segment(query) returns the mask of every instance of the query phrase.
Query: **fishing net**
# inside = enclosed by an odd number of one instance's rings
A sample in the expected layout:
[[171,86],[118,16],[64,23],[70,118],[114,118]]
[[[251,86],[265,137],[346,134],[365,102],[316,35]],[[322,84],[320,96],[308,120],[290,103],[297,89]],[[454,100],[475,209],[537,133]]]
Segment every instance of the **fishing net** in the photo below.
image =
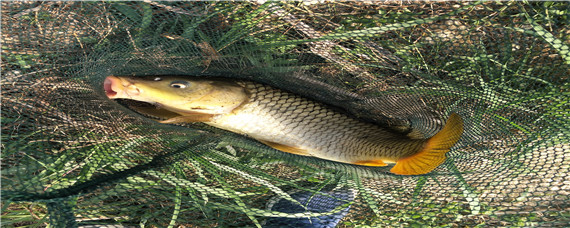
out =
[[[1,102],[2,140],[2,226],[100,227],[239,227],[246,226],[269,227],[439,226],[570,226],[569,65],[569,10],[566,2],[264,2],[2,2],[2,98]],[[439,131],[450,114],[457,113],[464,119],[465,131],[442,165],[426,175],[405,176],[389,173],[390,167],[362,167],[280,152],[249,138],[202,124],[160,124],[154,117],[135,110],[150,104],[123,100],[109,100],[103,90],[103,80],[110,75],[176,75],[186,77],[219,77],[260,82],[336,107],[355,117],[402,132],[417,131],[427,138]]]

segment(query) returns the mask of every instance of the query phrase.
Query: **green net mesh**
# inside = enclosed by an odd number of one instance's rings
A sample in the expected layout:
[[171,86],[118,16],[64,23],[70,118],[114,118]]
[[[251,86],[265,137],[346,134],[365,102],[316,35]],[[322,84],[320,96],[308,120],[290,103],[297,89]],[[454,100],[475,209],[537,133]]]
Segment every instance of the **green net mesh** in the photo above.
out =
[[[327,2],[19,2],[1,1],[2,50],[2,119],[2,226],[105,227],[194,227],[229,226],[288,227],[419,226],[570,226],[569,122],[570,98],[569,5],[564,2]],[[403,176],[390,173],[388,167],[362,167],[284,153],[270,148],[252,139],[198,123],[176,125],[160,124],[151,117],[131,110],[140,103],[107,99],[102,87],[104,78],[110,75],[177,75],[189,77],[212,76],[260,82],[343,109],[354,116],[404,131],[414,129],[427,136],[437,133],[450,113],[459,113],[465,121],[465,132],[444,163],[427,175]]]

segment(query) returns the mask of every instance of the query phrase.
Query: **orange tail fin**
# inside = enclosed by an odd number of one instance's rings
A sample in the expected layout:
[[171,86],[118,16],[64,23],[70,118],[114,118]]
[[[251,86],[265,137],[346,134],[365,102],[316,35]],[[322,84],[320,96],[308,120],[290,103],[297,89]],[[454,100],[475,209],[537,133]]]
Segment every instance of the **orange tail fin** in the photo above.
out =
[[446,154],[456,143],[460,138],[463,132],[463,119],[457,114],[453,112],[448,119],[443,129],[427,141],[423,149],[417,153],[409,157],[399,159],[396,164],[391,170],[392,173],[403,175],[419,175],[428,173],[444,162],[446,158]]

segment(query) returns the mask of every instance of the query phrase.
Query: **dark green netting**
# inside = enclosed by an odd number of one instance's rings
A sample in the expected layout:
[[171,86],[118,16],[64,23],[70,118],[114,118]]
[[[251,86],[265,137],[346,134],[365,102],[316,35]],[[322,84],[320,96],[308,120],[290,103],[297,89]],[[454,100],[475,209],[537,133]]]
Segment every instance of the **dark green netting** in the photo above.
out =
[[[564,2],[337,2],[333,3],[307,2],[2,2],[2,107],[2,226],[107,227],[190,227],[233,226],[297,227],[410,226],[570,226],[569,122],[570,98],[569,4]],[[101,85],[108,75],[153,75],[212,76],[258,81],[344,109],[354,116],[402,131],[417,130],[427,137],[441,129],[444,120],[455,111],[465,120],[465,131],[459,143],[448,153],[446,162],[429,174],[418,176],[401,176],[390,173],[388,167],[375,168],[354,166],[279,152],[248,138],[201,124],[166,125],[130,110],[139,103],[108,100]]]

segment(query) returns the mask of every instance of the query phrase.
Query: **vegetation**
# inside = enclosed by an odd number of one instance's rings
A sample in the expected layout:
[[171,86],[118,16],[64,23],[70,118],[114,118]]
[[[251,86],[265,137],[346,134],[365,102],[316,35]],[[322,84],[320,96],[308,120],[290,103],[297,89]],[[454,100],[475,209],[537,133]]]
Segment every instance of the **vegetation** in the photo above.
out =
[[[560,186],[567,174],[568,126],[569,75],[567,69],[570,64],[568,10],[565,3],[549,2],[526,3],[514,2],[451,2],[373,5],[366,3],[307,4],[294,2],[278,3],[189,2],[35,3],[3,3],[2,27],[7,28],[3,33],[2,98],[2,225],[18,227],[42,227],[61,220],[48,216],[54,202],[64,202],[79,225],[119,224],[146,227],[253,226],[261,226],[267,217],[299,218],[332,215],[350,206],[349,214],[338,224],[342,227],[375,226],[523,226],[556,225],[570,216],[561,209],[567,206],[568,195],[554,193],[540,185]],[[148,75],[169,74],[212,76],[254,79],[321,100],[330,99],[330,104],[343,104],[358,117],[394,116],[365,99],[351,101],[335,100],[335,91],[320,92],[301,89],[299,78],[321,81],[365,97],[399,96],[402,109],[434,111],[439,120],[451,112],[459,112],[466,121],[466,132],[458,147],[448,154],[449,159],[435,172],[424,176],[404,177],[389,174],[385,168],[369,169],[280,153],[249,139],[199,124],[184,126],[163,126],[102,98],[99,80],[110,74]],[[328,212],[288,213],[272,210],[266,203],[276,196],[306,209],[309,205],[291,196],[295,190],[326,196],[328,191],[340,187],[358,191],[355,200],[338,199],[342,205]],[[432,119],[410,114],[411,124],[428,135],[440,125]],[[409,108],[410,100],[424,104],[417,109]]]

